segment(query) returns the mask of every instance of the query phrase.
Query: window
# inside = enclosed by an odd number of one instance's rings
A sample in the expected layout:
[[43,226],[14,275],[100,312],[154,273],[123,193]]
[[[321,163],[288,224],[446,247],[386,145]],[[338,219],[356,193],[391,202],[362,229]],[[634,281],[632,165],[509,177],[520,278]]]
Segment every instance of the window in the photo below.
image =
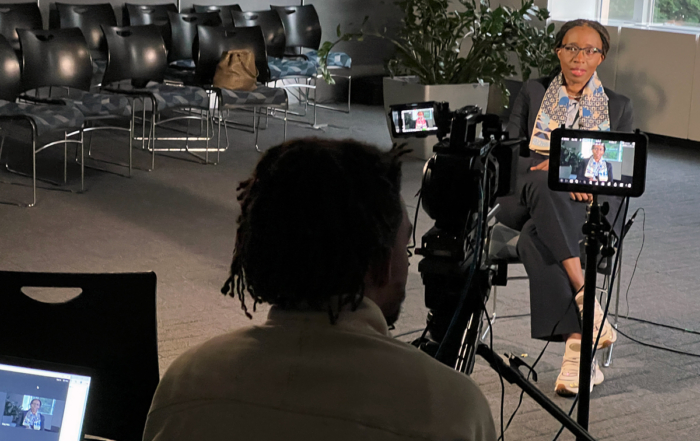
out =
[[568,0],[549,0],[548,8],[553,20],[568,20],[581,18],[598,20],[605,24],[634,24],[681,27],[689,27],[694,28],[700,26],[700,0],[580,0],[576,1]]

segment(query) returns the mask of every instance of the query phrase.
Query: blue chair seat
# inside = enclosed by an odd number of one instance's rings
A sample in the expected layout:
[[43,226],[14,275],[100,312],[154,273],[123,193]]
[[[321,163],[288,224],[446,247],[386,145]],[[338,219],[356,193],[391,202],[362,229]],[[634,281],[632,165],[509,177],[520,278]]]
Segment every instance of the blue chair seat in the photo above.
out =
[[195,69],[195,64],[194,60],[188,59],[184,59],[186,60],[178,60],[174,61],[169,64],[172,67],[184,69]]
[[102,93],[95,93],[72,89],[67,97],[61,97],[59,98],[67,104],[76,107],[87,119],[109,117],[130,117],[132,112],[132,107],[129,98],[123,95]]
[[270,71],[271,81],[283,79],[286,77],[315,77],[317,73],[317,65],[309,60],[305,60],[301,58],[287,59],[289,58],[277,58],[268,56],[268,64]]
[[224,106],[240,106],[244,105],[251,106],[257,105],[264,106],[279,106],[287,103],[287,94],[285,90],[281,88],[272,88],[264,86],[258,86],[258,88],[252,91],[241,91],[225,89],[220,89],[220,98]]
[[159,84],[154,84],[142,89],[136,89],[137,91],[148,92],[156,101],[159,112],[165,109],[178,108],[191,108],[208,109],[210,100],[209,96],[205,90],[201,88],[192,86],[178,86]]
[[[327,66],[330,68],[351,68],[352,61],[351,57],[345,53],[341,52],[330,52],[327,61]],[[310,62],[314,63],[318,68],[319,64],[319,60],[318,51],[314,50],[304,53],[308,58]]]
[[0,116],[25,117],[32,120],[36,126],[38,135],[52,131],[62,131],[80,128],[84,122],[84,116],[77,108],[59,105],[41,105],[18,103],[0,100]]

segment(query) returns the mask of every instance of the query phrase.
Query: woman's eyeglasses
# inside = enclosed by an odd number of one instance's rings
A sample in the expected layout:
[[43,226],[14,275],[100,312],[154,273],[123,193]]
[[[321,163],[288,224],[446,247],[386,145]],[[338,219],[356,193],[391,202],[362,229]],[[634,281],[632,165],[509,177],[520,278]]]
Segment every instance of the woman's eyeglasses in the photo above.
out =
[[581,48],[572,44],[563,46],[559,48],[565,52],[563,53],[572,58],[578,57],[579,52],[583,52],[583,53],[586,58],[590,58],[598,54],[602,54],[602,50],[594,47]]

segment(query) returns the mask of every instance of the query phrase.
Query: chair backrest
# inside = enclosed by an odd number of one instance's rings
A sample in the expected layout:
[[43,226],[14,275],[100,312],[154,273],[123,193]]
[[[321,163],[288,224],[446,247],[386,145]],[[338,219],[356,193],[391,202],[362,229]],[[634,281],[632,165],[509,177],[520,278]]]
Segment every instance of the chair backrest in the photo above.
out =
[[303,48],[318,49],[321,43],[322,31],[319,17],[314,6],[310,4],[309,5],[281,6],[270,6],[271,9],[277,11],[283,24],[286,38],[286,46],[292,48]]
[[19,43],[16,29],[43,29],[43,23],[41,13],[36,2],[31,3],[14,3],[0,4],[0,34],[6,37],[14,49],[19,49]]
[[18,30],[20,45],[22,52],[22,79],[24,91],[50,86],[69,87],[89,91],[93,74],[92,58],[84,36],[80,29],[76,28],[66,29],[36,30]]
[[279,58],[283,57],[285,51],[286,43],[284,28],[279,15],[276,11],[270,10],[263,11],[241,12],[232,11],[231,14],[236,27],[241,27],[260,26],[264,36],[268,55]]
[[21,73],[20,66],[15,50],[10,44],[4,35],[0,35],[0,100],[4,100],[14,102],[17,97],[22,91]]
[[192,49],[197,33],[197,26],[217,26],[221,25],[221,19],[218,12],[196,13],[179,13],[168,12],[172,33],[172,44],[168,52],[168,62],[180,60],[189,60],[194,58]]
[[263,35],[259,26],[230,28],[199,26],[198,33],[199,40],[196,73],[197,77],[202,84],[211,84],[214,75],[222,54],[227,51],[246,49],[254,53],[256,66],[258,73],[258,82],[267,83],[270,79],[270,74]]
[[107,51],[106,44],[102,31],[101,26],[117,26],[114,10],[110,3],[94,4],[69,4],[56,2],[56,6],[59,18],[60,28],[72,28],[77,27],[83,32],[89,48],[98,58],[106,58]]
[[124,80],[130,80],[135,87],[143,87],[150,81],[162,82],[167,66],[167,58],[164,41],[157,26],[153,25],[114,27],[102,26],[106,38],[109,56],[105,73],[102,81],[104,85]]
[[201,5],[193,4],[194,12],[198,13],[211,12],[215,12],[219,13],[224,27],[230,27],[234,26],[233,21],[231,14],[231,11],[242,11],[241,7],[237,4],[229,5]]
[[[19,358],[86,367],[93,371],[95,381],[91,385],[85,428],[87,434],[118,440],[141,440],[148,411],[159,380],[156,308],[156,277],[154,273],[110,274],[74,274],[7,272],[0,271],[0,297],[2,301],[2,327],[14,337],[0,339],[0,354]],[[81,295],[63,303],[45,303],[28,297],[21,290],[27,287],[69,287],[82,289]]]
[[178,13],[177,7],[174,3],[162,4],[137,4],[125,3],[124,12],[124,26],[131,26],[152,24],[158,27],[165,43],[166,48],[170,47],[171,41],[171,34],[170,25],[168,17],[168,12]]

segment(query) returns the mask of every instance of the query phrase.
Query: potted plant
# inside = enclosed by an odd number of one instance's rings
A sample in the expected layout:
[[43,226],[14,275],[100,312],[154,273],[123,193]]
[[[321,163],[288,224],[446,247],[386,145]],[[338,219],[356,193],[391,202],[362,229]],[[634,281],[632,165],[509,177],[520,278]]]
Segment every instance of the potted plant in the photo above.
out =
[[[503,106],[507,104],[509,94],[504,81],[517,73],[516,66],[511,60],[515,53],[524,81],[535,71],[548,72],[557,63],[553,49],[554,25],[539,28],[532,23],[536,20],[543,22],[549,18],[549,12],[534,5],[534,0],[522,0],[520,9],[501,6],[492,10],[489,0],[458,0],[459,9],[450,10],[450,0],[398,0],[396,4],[402,13],[403,26],[395,37],[390,39],[396,48],[396,56],[389,61],[388,66],[391,77],[384,79],[384,104],[388,113],[388,105],[412,102],[431,101],[448,101],[453,110],[468,104],[477,104],[486,112],[490,86],[501,92]],[[418,157],[428,158],[432,153],[432,146],[436,141],[435,136],[420,140],[411,140],[410,146]]]

